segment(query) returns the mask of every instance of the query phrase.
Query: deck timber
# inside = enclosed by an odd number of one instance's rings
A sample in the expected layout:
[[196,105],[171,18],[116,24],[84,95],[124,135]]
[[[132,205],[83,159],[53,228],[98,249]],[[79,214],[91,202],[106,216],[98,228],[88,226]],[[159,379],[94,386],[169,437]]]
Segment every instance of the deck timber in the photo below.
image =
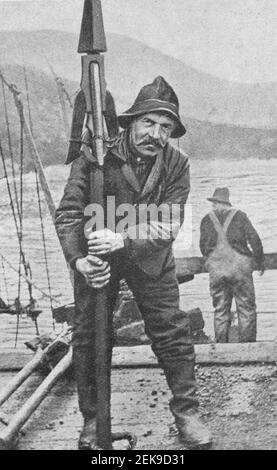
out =
[[[180,257],[176,259],[177,277],[181,280],[183,276],[199,274],[203,273],[207,271],[204,266],[204,257],[184,257],[182,258]],[[272,270],[277,269],[277,253],[265,253],[265,270]],[[258,270],[257,266],[255,266],[255,270]]]
[[[264,363],[273,363],[277,362],[277,341],[271,341],[261,342],[254,343],[204,344],[199,344],[195,345],[196,363],[204,365],[215,364]],[[149,345],[136,346],[114,347],[112,368],[129,368],[158,367],[157,360]],[[0,371],[19,371],[32,357],[33,353],[25,349],[18,349],[2,348],[0,354]]]
[[[198,366],[196,371],[201,414],[213,433],[214,439],[214,450],[232,450],[277,449],[277,410],[273,402],[276,398],[277,377],[276,366],[256,364],[246,366]],[[158,368],[138,368],[134,369],[118,368],[112,370],[112,397],[111,402],[113,432],[131,431],[137,436],[138,442],[135,450],[174,450],[180,448],[177,439],[172,417],[169,411],[168,402],[171,396],[162,371]],[[57,384],[25,425],[24,432],[19,441],[18,450],[76,450],[78,437],[82,424],[82,419],[78,409],[76,386],[71,376],[64,376]],[[6,404],[3,410],[9,417],[20,407],[22,403],[35,389],[41,381],[40,375],[33,375]],[[0,388],[13,377],[14,372],[0,372]]]

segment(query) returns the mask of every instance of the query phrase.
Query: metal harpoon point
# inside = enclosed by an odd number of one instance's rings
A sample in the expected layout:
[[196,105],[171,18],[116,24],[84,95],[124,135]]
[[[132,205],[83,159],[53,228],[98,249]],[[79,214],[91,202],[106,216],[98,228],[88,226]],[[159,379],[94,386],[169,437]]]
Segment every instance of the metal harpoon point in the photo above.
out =
[[105,52],[107,51],[106,40],[104,29],[101,1],[99,0],[85,0],[83,14],[80,36],[79,38],[78,53],[85,53],[89,54]]

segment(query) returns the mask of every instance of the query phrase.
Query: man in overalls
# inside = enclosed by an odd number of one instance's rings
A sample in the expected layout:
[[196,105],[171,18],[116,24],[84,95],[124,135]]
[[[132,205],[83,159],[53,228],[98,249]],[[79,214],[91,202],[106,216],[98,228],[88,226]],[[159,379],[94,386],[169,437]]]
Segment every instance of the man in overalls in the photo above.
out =
[[255,260],[262,275],[264,271],[264,258],[263,247],[259,236],[245,213],[232,207],[229,198],[229,188],[217,188],[212,197],[207,199],[213,203],[213,211],[206,215],[201,222],[200,233],[200,248],[203,255],[206,259],[205,264],[210,276],[210,290],[215,311],[214,321],[215,337],[216,341],[221,343],[228,342],[228,335],[231,323],[231,309],[233,297],[235,299],[238,317],[239,337],[239,342],[256,342],[256,313],[255,294],[252,271]]

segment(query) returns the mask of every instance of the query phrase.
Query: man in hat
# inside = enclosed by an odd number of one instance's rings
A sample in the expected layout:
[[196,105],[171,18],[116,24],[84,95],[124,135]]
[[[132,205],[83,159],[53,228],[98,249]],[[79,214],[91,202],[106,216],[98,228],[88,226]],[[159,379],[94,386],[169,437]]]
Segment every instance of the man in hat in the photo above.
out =
[[210,290],[215,311],[214,324],[216,342],[228,342],[228,335],[231,323],[231,308],[234,297],[237,310],[240,342],[254,342],[256,338],[256,316],[255,293],[252,273],[255,260],[260,270],[260,274],[264,273],[264,256],[262,243],[259,236],[245,213],[232,207],[229,198],[229,188],[217,188],[212,197],[207,199],[213,203],[213,211],[206,215],[201,222],[200,233],[200,248],[203,255],[206,259],[206,267],[209,273],[210,281]]
[[[204,448],[211,445],[210,433],[199,417],[194,370],[194,352],[188,320],[179,308],[179,293],[172,250],[172,244],[177,234],[177,227],[183,220],[184,207],[190,188],[189,164],[187,156],[169,144],[169,138],[179,138],[186,132],[179,115],[179,104],[175,92],[162,77],[157,77],[152,83],[143,87],[131,108],[119,116],[119,123],[123,130],[115,144],[109,147],[104,164],[104,176],[105,196],[115,198],[116,231],[109,227],[91,232],[86,239],[84,235],[84,211],[87,205],[93,201],[93,190],[89,183],[95,165],[86,158],[83,145],[80,157],[73,162],[70,176],[57,214],[56,225],[67,259],[75,273],[75,311],[73,349],[77,380],[80,409],[84,417],[84,427],[79,440],[79,449],[90,449],[95,441],[95,417],[94,334],[94,290],[108,285],[111,317],[109,326],[112,330],[112,312],[118,291],[119,279],[125,278],[133,292],[144,319],[146,332],[152,341],[152,347],[164,372],[173,396],[170,406],[178,428],[181,442],[191,448]],[[169,216],[162,219],[149,216],[141,219],[141,211],[150,206],[169,208]],[[126,211],[131,207],[135,212],[134,222],[123,228],[122,222]],[[100,257],[109,253],[109,261],[102,261]]]

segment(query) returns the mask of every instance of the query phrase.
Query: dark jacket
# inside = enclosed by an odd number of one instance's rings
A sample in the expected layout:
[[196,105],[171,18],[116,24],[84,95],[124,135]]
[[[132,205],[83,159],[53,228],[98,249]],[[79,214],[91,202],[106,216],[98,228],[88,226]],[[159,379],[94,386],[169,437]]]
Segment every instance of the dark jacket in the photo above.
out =
[[[234,216],[227,231],[227,239],[230,245],[238,252],[247,256],[251,257],[253,256],[257,263],[259,268],[263,266],[264,256],[262,243],[258,234],[245,213],[239,210],[238,210]],[[217,242],[217,233],[214,227],[214,225],[208,213],[201,221],[200,232],[200,249],[204,257],[206,257],[215,249]],[[222,226],[228,214],[227,210],[224,214],[215,211],[216,214]]]
[[[128,157],[127,131],[124,131],[115,145],[108,151],[104,165],[104,188],[105,196],[115,196],[115,208],[124,203],[128,203],[134,206],[139,212],[139,204],[167,204],[171,208],[173,203],[180,205],[182,209],[181,214],[181,223],[183,219],[183,211],[190,189],[190,178],[188,157],[181,151],[176,149],[169,144],[158,155],[146,182],[141,190]],[[76,259],[85,256],[87,252],[87,245],[84,233],[84,208],[93,201],[93,191],[90,187],[90,174],[95,171],[95,160],[93,156],[90,162],[82,152],[80,157],[72,163],[71,173],[65,188],[63,197],[56,214],[56,226],[67,261],[74,267]],[[150,276],[158,277],[162,271],[175,264],[172,252],[172,244],[178,232],[172,231],[170,238],[165,239],[161,235],[161,230],[154,223],[154,229],[150,223],[140,225],[141,232],[146,234],[149,229],[157,231],[153,239],[145,238],[135,238],[134,234],[137,228],[135,219],[135,225],[124,231],[125,237],[125,252],[132,264]],[[117,216],[116,223],[121,219]]]

